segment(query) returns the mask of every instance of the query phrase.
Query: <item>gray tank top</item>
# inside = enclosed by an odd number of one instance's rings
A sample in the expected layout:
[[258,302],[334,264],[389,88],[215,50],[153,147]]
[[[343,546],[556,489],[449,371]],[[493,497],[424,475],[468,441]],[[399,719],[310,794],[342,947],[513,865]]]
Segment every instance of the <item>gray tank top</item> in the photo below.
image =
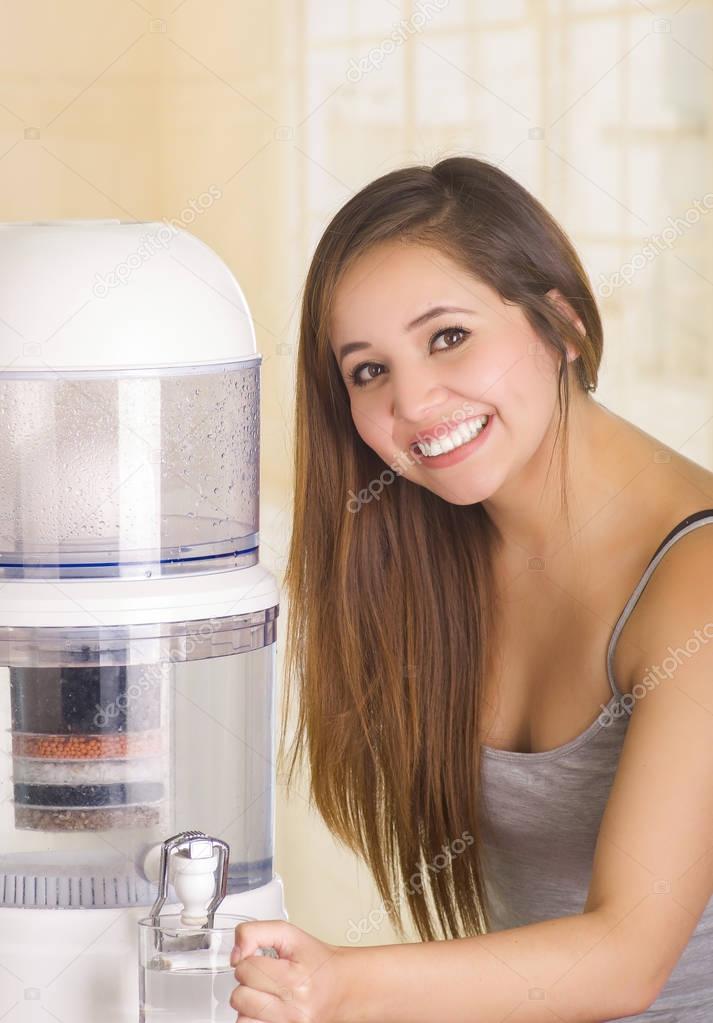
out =
[[[492,915],[491,930],[495,931],[581,913],[587,898],[598,830],[616,772],[634,700],[619,691],[611,671],[615,645],[629,615],[661,558],[682,535],[713,521],[713,508],[694,513],[673,528],[657,549],[615,625],[607,651],[607,672],[613,695],[588,728],[569,742],[548,751],[523,753],[482,746],[482,798],[491,822],[483,821],[483,872]],[[620,1018],[623,1023],[708,1023],[713,1020],[713,901],[711,897],[685,949],[656,1001],[644,1013]]]

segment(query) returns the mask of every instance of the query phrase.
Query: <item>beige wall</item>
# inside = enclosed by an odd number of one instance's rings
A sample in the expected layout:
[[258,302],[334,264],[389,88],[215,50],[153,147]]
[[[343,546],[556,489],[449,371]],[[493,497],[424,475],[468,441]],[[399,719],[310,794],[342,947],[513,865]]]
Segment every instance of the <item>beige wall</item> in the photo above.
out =
[[[572,236],[597,287],[607,332],[599,399],[710,468],[713,461],[713,400],[711,215],[693,217],[648,259],[643,246],[710,192],[713,32],[709,2],[631,4],[609,0],[441,0],[437,3],[380,0],[240,1],[76,0],[61,4],[29,0],[4,7],[0,50],[0,220],[103,217],[139,220],[182,217],[194,198],[214,185],[223,195],[188,227],[215,248],[234,270],[252,307],[262,358],[262,558],[280,576],[288,537],[293,365],[300,294],[311,251],[328,218],[363,183],[393,167],[463,151],[492,159],[542,198]],[[290,919],[328,941],[347,943],[349,925],[379,905],[365,869],[334,843],[301,794],[288,801],[279,786],[277,809],[277,866],[285,881]],[[388,924],[370,928],[362,940],[379,944],[394,939]],[[390,35],[401,18],[403,41],[394,44]],[[623,268],[631,280],[613,285],[612,275]]]

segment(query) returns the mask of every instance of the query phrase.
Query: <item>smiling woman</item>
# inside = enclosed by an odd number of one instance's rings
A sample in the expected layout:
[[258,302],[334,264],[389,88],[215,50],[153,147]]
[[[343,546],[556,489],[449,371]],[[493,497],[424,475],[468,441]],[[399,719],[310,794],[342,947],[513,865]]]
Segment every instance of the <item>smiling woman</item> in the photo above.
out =
[[[660,603],[644,601],[606,660],[611,627],[666,533],[713,495],[713,477],[604,408],[593,399],[602,352],[602,325],[586,274],[569,239],[535,197],[497,167],[470,157],[453,157],[430,167],[409,167],[386,174],[361,190],[334,217],[316,248],[306,281],[297,365],[294,520],[285,582],[289,597],[284,743],[294,687],[300,700],[289,782],[301,753],[309,754],[311,796],[332,833],[367,861],[391,919],[402,936],[404,901],[424,943],[372,949],[333,949],[290,929],[266,935],[305,956],[293,975],[303,1010],[328,1021],[501,1020],[526,1000],[529,1021],[655,1019],[666,1008],[681,1023],[703,1022],[713,985],[695,966],[713,920],[702,915],[713,881],[702,874],[687,890],[687,917],[675,898],[640,908],[651,875],[682,866],[687,851],[671,843],[666,863],[656,855],[667,814],[694,849],[713,841],[698,821],[713,819],[713,782],[699,785],[695,798],[652,801],[637,781],[637,763],[662,769],[660,742],[679,763],[678,781],[707,769],[705,723],[689,746],[675,695],[650,695],[632,714],[631,739],[590,723],[605,700],[610,711],[641,668],[642,649],[660,650]],[[264,992],[289,976],[278,963],[263,966]],[[683,601],[676,628],[692,627],[702,608]],[[528,783],[546,780],[536,818],[520,771]],[[239,988],[233,1005],[248,1013],[257,996]],[[598,732],[612,739],[590,753],[584,742]],[[243,979],[261,988],[261,978],[246,964]],[[627,849],[640,872],[621,868]],[[326,955],[336,969],[318,970]],[[625,821],[638,820],[638,838]],[[537,773],[545,757],[552,772]],[[526,883],[537,876],[536,897]]]

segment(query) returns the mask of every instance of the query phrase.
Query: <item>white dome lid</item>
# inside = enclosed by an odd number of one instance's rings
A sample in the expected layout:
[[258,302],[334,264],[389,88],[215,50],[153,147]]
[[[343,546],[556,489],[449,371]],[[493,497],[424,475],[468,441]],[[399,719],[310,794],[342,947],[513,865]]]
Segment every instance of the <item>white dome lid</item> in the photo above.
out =
[[204,366],[258,359],[253,321],[242,290],[229,268],[207,244],[171,222],[123,222],[119,220],[61,220],[44,222],[0,223],[0,378],[13,373],[50,373],[72,370],[112,370]]

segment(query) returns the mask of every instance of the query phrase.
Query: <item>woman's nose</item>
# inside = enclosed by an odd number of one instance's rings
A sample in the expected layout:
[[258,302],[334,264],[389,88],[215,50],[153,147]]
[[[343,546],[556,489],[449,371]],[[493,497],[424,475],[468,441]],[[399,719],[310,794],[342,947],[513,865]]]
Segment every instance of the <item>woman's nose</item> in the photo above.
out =
[[416,424],[421,423],[435,414],[447,396],[447,390],[438,380],[430,367],[412,367],[391,372],[392,398],[392,413],[394,418]]

